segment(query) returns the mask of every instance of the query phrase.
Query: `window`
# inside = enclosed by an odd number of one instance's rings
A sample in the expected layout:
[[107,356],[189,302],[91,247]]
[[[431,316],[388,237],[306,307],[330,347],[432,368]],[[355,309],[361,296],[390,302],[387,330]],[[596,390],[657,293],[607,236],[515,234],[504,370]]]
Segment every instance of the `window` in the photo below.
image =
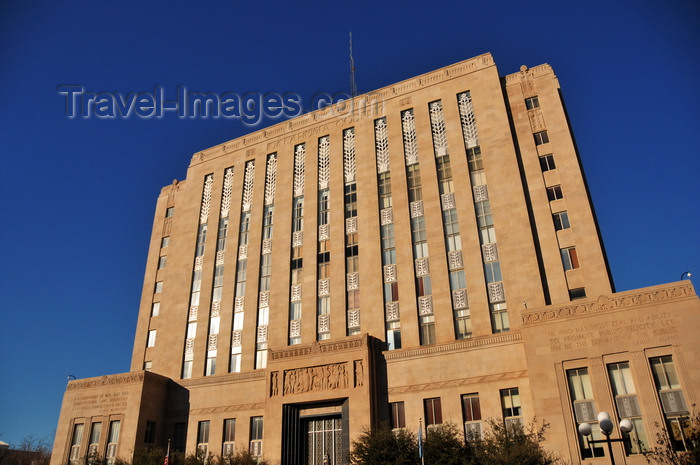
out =
[[648,443],[639,403],[636,393],[635,386],[630,366],[628,362],[621,362],[607,365],[608,373],[615,400],[618,415],[620,419],[628,419],[633,423],[634,429],[628,433],[623,433],[624,444],[625,450],[627,455],[634,454],[641,454],[645,449],[649,449],[649,443]]
[[426,422],[426,426],[429,426],[441,424],[442,422],[441,400],[438,396],[438,398],[434,398],[424,399],[424,407]]
[[168,237],[170,236],[165,236],[167,237],[163,237],[161,241],[161,248],[163,248],[168,247],[170,238]]
[[250,454],[256,457],[262,456],[263,423],[263,417],[251,417],[250,434]]
[[481,437],[481,423],[482,417],[479,396],[476,392],[472,394],[466,394],[461,396],[462,404],[462,411],[465,430],[465,435],[467,439],[477,439]]
[[677,374],[672,356],[664,356],[650,359],[651,369],[664,414],[666,424],[666,428],[669,435],[673,449],[677,451],[684,451],[688,449],[689,443],[689,431],[691,423],[688,416],[689,412],[684,397],[679,378]]
[[565,272],[566,271],[573,269],[579,268],[579,263],[575,247],[568,248],[560,249],[562,261]]
[[166,210],[165,217],[168,218],[172,217],[174,213],[174,207],[168,207]]
[[88,449],[88,458],[96,458],[99,453],[99,444],[101,433],[102,426],[102,422],[96,422],[91,425],[91,429],[90,438]]
[[551,170],[556,169],[556,166],[554,161],[553,154],[550,154],[539,157],[540,165],[542,172],[545,172]]
[[555,185],[557,186],[546,187],[548,199],[550,202],[555,200],[562,199],[563,195],[562,190],[560,185]]
[[74,465],[80,463],[81,458],[80,453],[80,447],[82,442],[82,438],[84,426],[85,425],[81,423],[74,425],[69,458],[69,464]]
[[205,458],[208,452],[208,445],[210,425],[210,421],[201,421],[198,423],[197,446],[197,452],[202,453]]
[[152,369],[152,361],[144,361],[144,363],[143,367],[144,371],[151,371]]
[[168,256],[161,256],[160,258],[159,256],[158,269],[162,269],[165,268],[167,257]]
[[144,442],[146,444],[155,444],[156,428],[156,422],[152,421],[146,421],[145,433]]
[[533,134],[535,142],[535,144],[539,146],[540,145],[545,144],[549,142],[547,131],[542,131]]
[[521,417],[522,415],[521,402],[518,388],[508,388],[500,391],[501,403],[504,421],[507,428],[517,427],[522,426],[522,421]]
[[235,450],[235,433],[236,419],[224,419],[223,447],[222,452],[224,457],[226,457],[234,454]]
[[404,402],[394,402],[389,404],[391,415],[391,429],[403,428],[407,427],[406,426],[405,421]]
[[209,357],[206,359],[205,372],[205,376],[210,376],[215,374],[216,372],[216,357]]
[[147,343],[147,347],[154,347],[156,339],[156,330],[149,330],[148,335]]
[[155,293],[161,293],[163,288],[163,282],[161,281],[155,283],[154,292]]
[[[591,425],[592,433],[592,439],[596,440],[601,439],[601,433],[597,421],[597,413],[589,374],[587,368],[570,369],[566,372],[570,395],[578,432],[578,425],[582,423],[587,423]],[[580,451],[582,458],[599,457],[604,456],[604,449],[602,443],[590,443],[591,436],[584,436],[578,433]]]
[[161,302],[154,302],[152,305],[151,315],[152,317],[157,316],[159,315],[160,303]]
[[555,213],[553,215],[553,220],[556,232],[557,231],[570,228],[570,225],[567,211]]
[[120,420],[110,421],[108,437],[107,451],[106,454],[107,463],[110,465],[114,463],[116,456],[117,447],[121,424]]
[[538,108],[540,107],[539,103],[538,96],[533,96],[535,97],[526,98],[525,100],[526,108],[529,110],[533,109]]
[[576,288],[574,289],[570,289],[569,292],[570,299],[572,300],[584,298],[586,297],[586,293],[585,288]]
[[183,362],[182,379],[190,379],[192,376],[192,371],[193,361],[191,360],[187,360]]
[[186,438],[187,432],[187,423],[184,422],[174,423],[173,436],[173,450],[181,452],[185,451]]

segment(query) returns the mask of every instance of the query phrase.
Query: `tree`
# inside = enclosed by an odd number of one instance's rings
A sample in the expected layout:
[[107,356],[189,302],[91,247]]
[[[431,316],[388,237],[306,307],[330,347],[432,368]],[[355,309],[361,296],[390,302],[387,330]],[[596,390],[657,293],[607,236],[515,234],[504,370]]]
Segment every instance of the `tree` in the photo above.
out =
[[350,455],[352,465],[415,465],[419,463],[417,441],[416,436],[407,430],[401,429],[394,431],[384,422],[380,427],[371,430],[365,426],[358,438],[352,442],[352,451]]
[[[656,446],[648,451],[644,452],[647,463],[659,465],[691,465],[700,464],[700,415],[696,411],[691,418],[682,419],[680,425],[685,436],[686,451],[679,451],[675,450],[668,430],[656,423],[657,428],[656,437]],[[679,430],[678,434],[682,434]]]
[[445,423],[440,425],[430,427],[426,435],[425,443],[423,447],[425,462],[430,464],[441,465],[469,465],[474,463],[474,455],[472,444],[464,440],[464,433],[453,423]]
[[5,450],[0,459],[0,465],[49,465],[51,454],[51,440],[44,438],[37,438],[33,436],[27,436],[21,440],[20,444],[10,449]]
[[550,425],[544,421],[539,426],[535,418],[528,425],[527,430],[520,425],[507,425],[500,419],[488,419],[488,427],[483,439],[469,441],[474,449],[475,459],[475,464],[484,465],[509,465],[513,464],[526,465],[555,465],[564,463],[562,458],[544,449],[541,445],[545,438],[545,434]]

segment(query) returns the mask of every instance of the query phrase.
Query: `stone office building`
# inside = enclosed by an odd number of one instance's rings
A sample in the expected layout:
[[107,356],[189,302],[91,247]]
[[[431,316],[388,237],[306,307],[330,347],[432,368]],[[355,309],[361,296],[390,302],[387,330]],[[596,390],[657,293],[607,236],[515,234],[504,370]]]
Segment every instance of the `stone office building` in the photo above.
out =
[[[632,438],[653,445],[658,423],[668,425],[677,448],[685,447],[681,420],[690,414],[700,384],[699,301],[689,280],[616,294],[555,73],[545,64],[501,77],[489,53],[354,98],[352,108],[327,107],[194,154],[185,179],[163,188],[156,207],[130,372],[68,382],[57,431],[52,465],[78,464],[91,452],[108,458],[127,457],[139,446],[152,444],[192,453],[198,449],[224,455],[240,447],[284,465],[347,464],[350,445],[363,426],[375,426],[384,421],[411,430],[450,421],[478,434],[490,417],[514,424],[544,417],[551,425],[545,445],[574,463],[608,463],[607,451],[577,433],[578,423],[591,423],[594,438],[601,438],[595,414],[601,410],[634,423]],[[613,445],[617,463],[644,464],[636,440]]]

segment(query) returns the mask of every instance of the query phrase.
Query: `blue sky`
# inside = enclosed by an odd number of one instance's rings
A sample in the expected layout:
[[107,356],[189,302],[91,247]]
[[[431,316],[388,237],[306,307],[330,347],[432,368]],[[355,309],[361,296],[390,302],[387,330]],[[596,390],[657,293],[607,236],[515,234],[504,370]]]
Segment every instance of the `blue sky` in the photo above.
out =
[[60,85],[80,85],[90,92],[150,92],[159,84],[171,99],[180,85],[199,92],[296,92],[307,104],[317,92],[349,92],[348,32],[353,32],[357,90],[365,92],[487,52],[492,53],[502,75],[518,71],[521,65],[551,64],[559,77],[618,291],[677,281],[686,269],[700,274],[699,146],[696,140],[700,126],[700,4],[696,1],[492,1],[378,2],[354,2],[126,1],[122,2],[52,1],[3,2],[0,6],[0,199],[1,295],[0,348],[3,358],[0,380],[0,440],[16,445],[25,436],[53,437],[68,374],[81,378],[128,371],[155,200],[161,187],[184,177],[192,153],[253,131],[236,119],[178,118],[173,112],[159,118],[66,118],[66,98],[57,91]]

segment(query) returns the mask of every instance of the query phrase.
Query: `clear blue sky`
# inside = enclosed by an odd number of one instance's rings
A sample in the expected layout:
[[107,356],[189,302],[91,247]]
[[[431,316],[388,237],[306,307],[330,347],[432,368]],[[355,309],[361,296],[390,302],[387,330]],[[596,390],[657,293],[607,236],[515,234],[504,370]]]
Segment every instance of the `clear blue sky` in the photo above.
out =
[[521,65],[551,64],[560,79],[618,291],[675,281],[688,269],[700,274],[699,148],[700,116],[700,3],[695,0],[642,1],[432,1],[348,2],[310,1],[305,2],[51,1],[2,2],[0,9],[0,238],[1,256],[0,385],[0,440],[16,444],[25,436],[53,436],[68,374],[81,378],[128,371],[155,200],[161,187],[184,177],[192,153],[252,131],[235,119],[178,119],[173,112],[162,118],[70,119],[65,116],[66,99],[56,91],[61,84],[81,85],[89,92],[150,92],[158,84],[172,98],[178,85],[202,92],[298,92],[307,103],[315,93],[349,91],[348,31],[353,31],[357,87],[362,93],[486,52],[492,53],[502,75],[518,71]]

